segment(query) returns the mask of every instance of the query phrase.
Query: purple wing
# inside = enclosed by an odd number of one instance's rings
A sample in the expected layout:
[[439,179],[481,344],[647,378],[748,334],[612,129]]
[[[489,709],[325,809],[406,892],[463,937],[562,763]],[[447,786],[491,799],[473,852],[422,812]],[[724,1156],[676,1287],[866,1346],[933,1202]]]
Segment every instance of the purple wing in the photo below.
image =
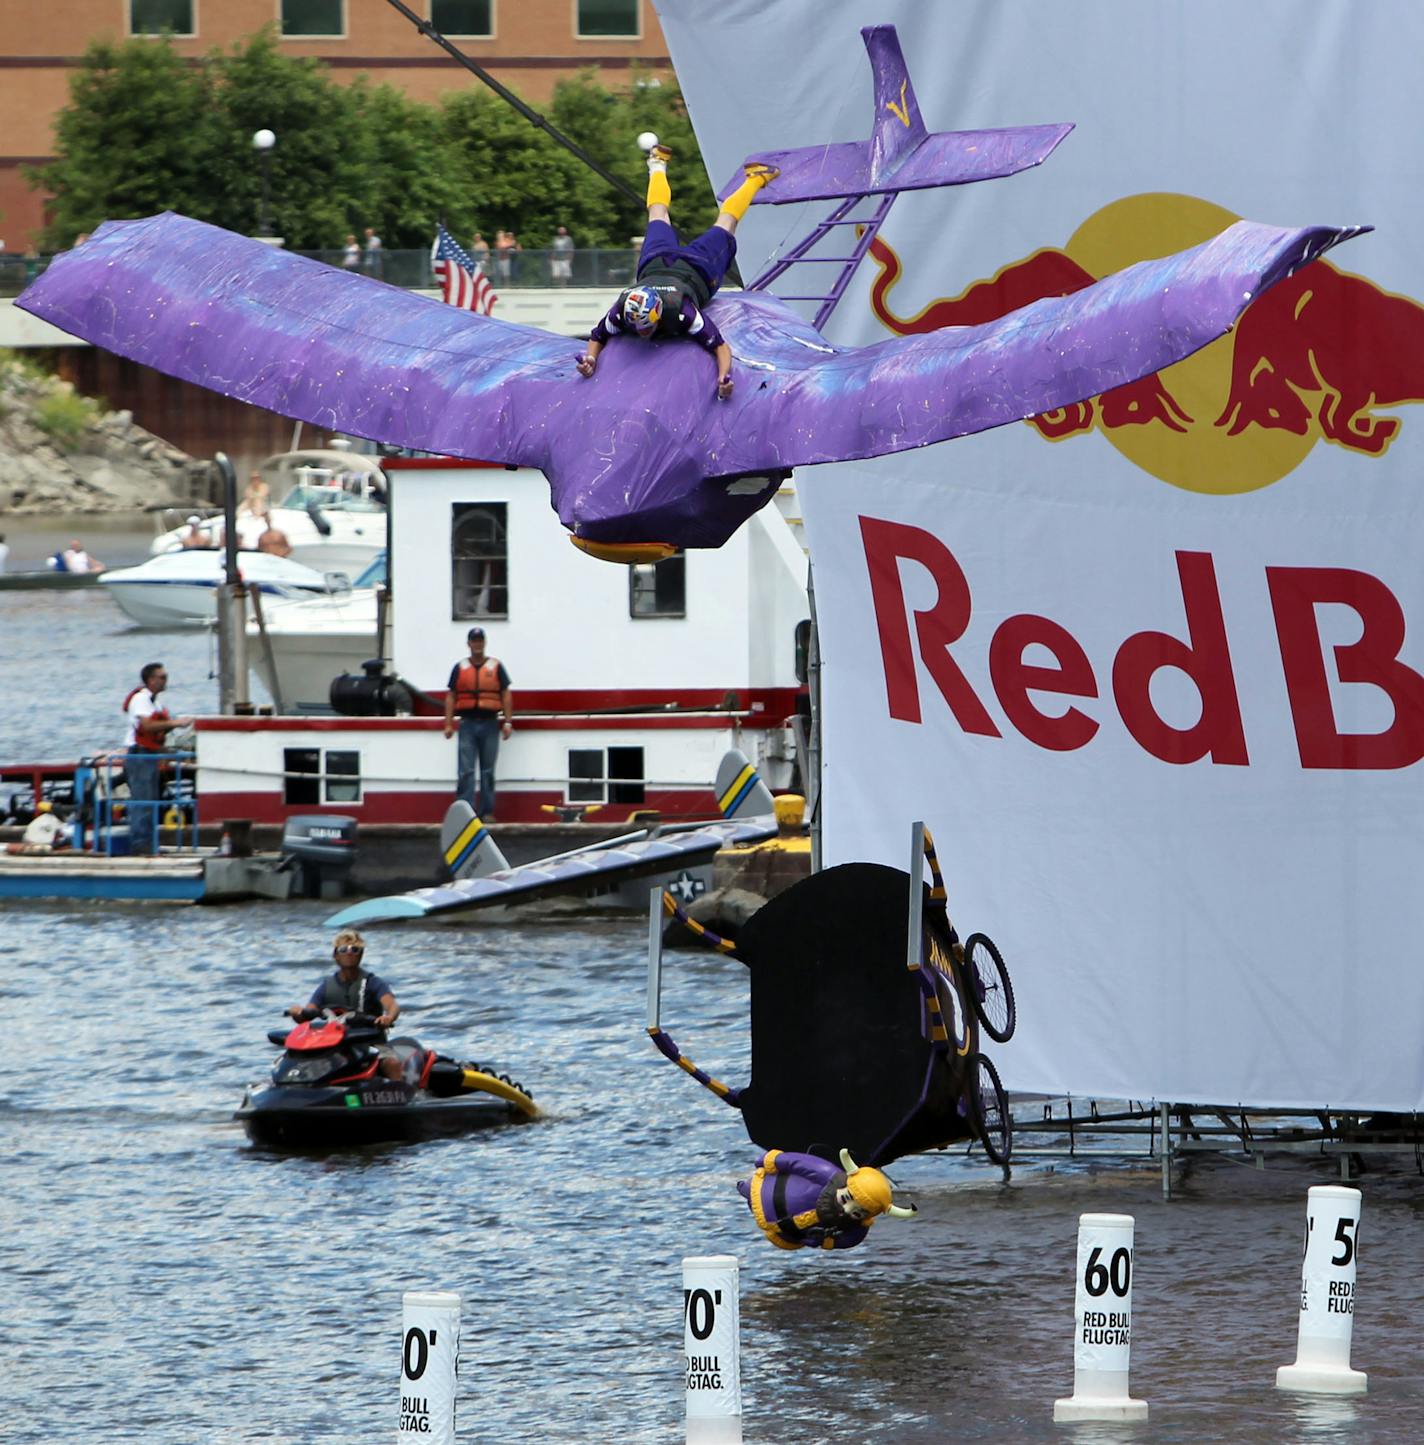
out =
[[[1283,229],[1242,221],[1197,247],[1127,268],[1068,296],[1040,300],[989,323],[888,340],[862,348],[834,350],[772,297],[725,297],[709,309],[743,366],[740,385],[751,383],[746,415],[726,430],[718,461],[727,472],[753,471],[874,456],[923,446],[1014,422],[1100,394],[1178,362],[1229,330],[1252,298],[1335,245],[1369,227]],[[748,368],[766,380],[762,390]]]
[[169,212],[143,221],[107,223],[84,246],[58,257],[16,303],[61,329],[144,365],[289,417],[366,438],[455,456],[542,467],[549,453],[543,426],[548,406],[578,380],[572,364],[581,344],[540,330],[480,316]]

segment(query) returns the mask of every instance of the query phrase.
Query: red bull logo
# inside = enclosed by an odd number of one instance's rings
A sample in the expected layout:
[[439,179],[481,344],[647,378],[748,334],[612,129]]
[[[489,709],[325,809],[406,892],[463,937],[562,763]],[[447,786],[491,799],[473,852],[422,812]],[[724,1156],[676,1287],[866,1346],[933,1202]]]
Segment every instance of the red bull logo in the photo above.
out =
[[[1380,413],[1424,400],[1424,306],[1320,260],[1272,288],[1249,306],[1234,332],[1163,372],[1081,403],[1034,417],[1028,423],[1053,442],[1096,431],[1140,468],[1177,487],[1214,494],[1242,493],[1270,485],[1294,470],[1320,441],[1375,458],[1384,454],[1401,428],[1399,417]],[[1240,218],[1206,201],[1183,195],[1149,194],[1123,198],[1090,216],[1061,249],[1045,248],[1004,267],[990,280],[976,282],[955,298],[938,298],[910,317],[892,311],[890,293],[903,274],[899,256],[878,236],[869,251],[880,270],[872,285],[871,309],[891,331],[903,335],[989,321],[1041,298],[1070,294],[1127,265],[1202,242]]]

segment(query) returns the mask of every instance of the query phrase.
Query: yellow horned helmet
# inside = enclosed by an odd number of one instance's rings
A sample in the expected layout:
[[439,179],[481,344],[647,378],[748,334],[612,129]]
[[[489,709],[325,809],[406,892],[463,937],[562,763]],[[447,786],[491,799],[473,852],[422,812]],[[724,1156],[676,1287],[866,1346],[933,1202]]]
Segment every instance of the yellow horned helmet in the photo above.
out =
[[852,1199],[872,1218],[884,1214],[897,1218],[910,1218],[917,1212],[914,1205],[903,1207],[892,1203],[892,1183],[882,1171],[868,1166],[857,1166],[846,1148],[841,1149],[840,1159],[847,1176],[846,1187]]

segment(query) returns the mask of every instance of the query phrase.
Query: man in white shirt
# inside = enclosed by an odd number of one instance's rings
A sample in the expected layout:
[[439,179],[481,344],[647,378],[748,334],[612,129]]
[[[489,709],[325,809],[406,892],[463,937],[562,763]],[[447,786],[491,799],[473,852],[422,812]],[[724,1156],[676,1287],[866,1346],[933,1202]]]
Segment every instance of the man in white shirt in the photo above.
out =
[[64,571],[71,573],[82,573],[102,570],[102,564],[88,554],[78,539],[71,539],[69,547],[61,555]]
[[0,574],[4,574],[6,570],[7,566],[10,549],[6,542],[4,534],[0,534]]
[[25,852],[49,852],[68,845],[69,829],[53,812],[53,805],[45,799],[39,803],[36,815],[27,825],[22,836],[22,847]]
[[129,823],[131,853],[152,855],[158,851],[158,833],[161,780],[161,757],[168,733],[177,728],[191,725],[192,718],[172,719],[157,699],[166,686],[168,674],[162,663],[147,664],[141,671],[141,685],[130,692],[122,707],[128,720],[125,771],[130,796]]

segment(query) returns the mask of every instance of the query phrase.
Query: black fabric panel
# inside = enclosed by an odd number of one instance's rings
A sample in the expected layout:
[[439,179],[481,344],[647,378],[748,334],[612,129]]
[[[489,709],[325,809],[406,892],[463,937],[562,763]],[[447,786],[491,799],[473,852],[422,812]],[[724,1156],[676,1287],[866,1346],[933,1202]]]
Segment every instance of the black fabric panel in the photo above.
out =
[[752,1071],[739,1101],[749,1136],[758,1146],[813,1153],[832,1161],[847,1146],[858,1163],[884,1163],[900,1155],[968,1137],[968,1127],[959,1108],[959,1064],[952,1054],[936,1056],[922,1030],[922,993],[906,964],[909,877],[903,870],[857,862],[816,873],[773,899],[737,932],[738,955],[751,967]]

